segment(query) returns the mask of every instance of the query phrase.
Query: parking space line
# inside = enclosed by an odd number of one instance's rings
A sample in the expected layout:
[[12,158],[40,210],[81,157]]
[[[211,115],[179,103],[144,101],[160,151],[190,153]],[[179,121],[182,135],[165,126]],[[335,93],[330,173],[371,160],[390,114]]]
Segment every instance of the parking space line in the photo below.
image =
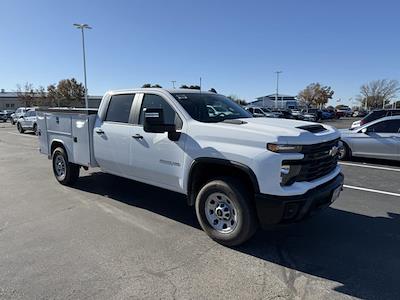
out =
[[360,164],[351,163],[343,162],[339,162],[340,165],[354,166],[359,167],[368,168],[384,170],[400,172],[400,169],[386,167],[376,166]]
[[395,193],[391,192],[383,191],[372,189],[360,187],[347,185],[343,185],[343,187],[352,189],[364,191],[376,193],[388,195],[399,197],[400,197],[400,195],[399,193]]

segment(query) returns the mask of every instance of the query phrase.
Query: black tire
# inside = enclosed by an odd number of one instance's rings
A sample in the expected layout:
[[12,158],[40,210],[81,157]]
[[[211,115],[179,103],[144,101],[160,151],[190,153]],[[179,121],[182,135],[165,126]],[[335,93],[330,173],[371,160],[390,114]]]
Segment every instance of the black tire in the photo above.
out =
[[[221,177],[213,180],[204,185],[200,190],[196,198],[195,207],[198,220],[202,228],[212,239],[221,244],[227,246],[236,246],[242,244],[253,236],[257,229],[258,223],[254,206],[251,197],[251,195],[241,182],[231,177]],[[207,218],[206,213],[206,203],[216,195],[220,194],[225,195],[232,205],[236,208],[232,210],[232,215],[236,215],[237,221],[233,230],[229,232],[220,232],[224,229],[218,230],[212,226]],[[217,213],[216,209],[214,214]],[[223,220],[222,222],[227,222]]]
[[11,119],[11,124],[14,125],[15,125],[15,123],[13,119]]
[[22,127],[20,123],[18,121],[17,126],[17,128],[20,133],[23,134],[25,131]]
[[36,123],[34,124],[32,129],[36,136],[37,134],[37,124]]
[[350,160],[352,156],[351,150],[349,146],[344,142],[342,142],[343,144],[343,148],[340,152],[339,156],[339,160]]
[[[68,186],[72,185],[76,182],[79,177],[80,166],[69,162],[67,155],[64,149],[59,147],[53,151],[52,156],[52,163],[53,171],[54,175],[58,182],[64,185]],[[59,166],[64,169],[62,171],[57,167]],[[65,165],[63,167],[58,164],[60,163]]]

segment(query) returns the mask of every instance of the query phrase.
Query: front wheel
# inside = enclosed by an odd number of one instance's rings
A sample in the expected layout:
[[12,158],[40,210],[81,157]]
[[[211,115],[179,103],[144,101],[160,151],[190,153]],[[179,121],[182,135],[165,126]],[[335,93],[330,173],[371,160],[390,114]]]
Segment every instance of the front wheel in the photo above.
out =
[[351,158],[351,150],[350,148],[347,144],[343,142],[343,146],[340,148],[339,153],[339,160],[350,160]]
[[36,136],[37,134],[37,124],[34,124],[33,127],[33,131]]
[[52,157],[53,171],[56,178],[58,182],[64,185],[73,185],[76,181],[78,179],[79,175],[80,166],[69,162],[67,155],[64,149],[58,146],[53,152]]
[[214,240],[222,245],[231,246],[236,246],[243,243],[252,237],[257,228],[257,220],[254,206],[251,201],[250,194],[240,181],[227,177],[223,177],[209,182],[201,188],[196,198],[196,212],[198,220],[203,230]]
[[20,123],[17,123],[17,128],[18,130],[21,134],[25,132],[23,131],[25,131]]

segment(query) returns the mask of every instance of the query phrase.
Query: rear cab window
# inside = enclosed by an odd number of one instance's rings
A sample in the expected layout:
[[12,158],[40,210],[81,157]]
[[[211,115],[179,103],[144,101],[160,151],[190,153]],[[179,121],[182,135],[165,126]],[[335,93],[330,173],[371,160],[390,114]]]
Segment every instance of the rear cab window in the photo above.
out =
[[105,121],[111,122],[122,123],[129,123],[129,122],[133,100],[135,95],[133,94],[116,94],[118,95],[113,95],[109,101],[107,112],[105,117]]

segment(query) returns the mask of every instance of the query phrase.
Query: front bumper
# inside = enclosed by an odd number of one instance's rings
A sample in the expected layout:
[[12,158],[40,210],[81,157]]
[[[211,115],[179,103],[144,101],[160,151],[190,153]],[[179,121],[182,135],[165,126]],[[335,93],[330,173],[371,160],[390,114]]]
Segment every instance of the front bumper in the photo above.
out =
[[261,227],[267,227],[271,225],[297,222],[309,216],[314,214],[320,210],[331,205],[333,193],[338,188],[343,186],[344,178],[343,174],[339,173],[336,177],[329,181],[310,190],[304,194],[292,196],[279,196],[263,194],[256,194],[255,197],[256,207],[257,213]]

